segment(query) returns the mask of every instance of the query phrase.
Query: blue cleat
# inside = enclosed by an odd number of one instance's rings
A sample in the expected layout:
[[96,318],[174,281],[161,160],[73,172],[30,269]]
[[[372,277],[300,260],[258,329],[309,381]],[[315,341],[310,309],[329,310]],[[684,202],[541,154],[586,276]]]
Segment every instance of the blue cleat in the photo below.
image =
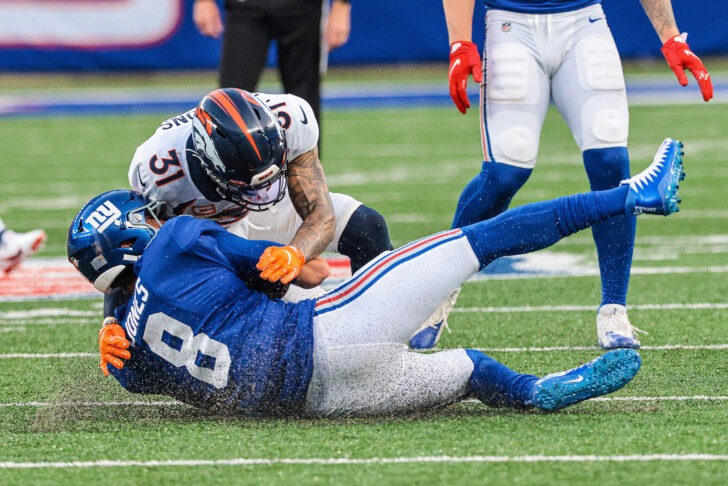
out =
[[586,364],[568,371],[548,375],[535,382],[533,386],[532,397],[528,405],[532,405],[544,411],[555,411],[587,399],[611,393],[623,387],[634,378],[641,366],[641,357],[635,349],[618,349],[607,353]]
[[649,167],[632,178],[622,181],[620,185],[629,185],[630,189],[625,204],[626,212],[636,215],[644,213],[657,214],[666,216],[678,211],[681,200],[677,198],[679,183],[685,177],[683,169],[683,146],[681,142],[671,138],[667,138],[662,143]]
[[444,329],[449,329],[447,319],[453,308],[456,302],[460,292],[460,288],[456,289],[426,321],[410,339],[409,344],[411,349],[422,350],[426,350],[433,349],[438,343]]

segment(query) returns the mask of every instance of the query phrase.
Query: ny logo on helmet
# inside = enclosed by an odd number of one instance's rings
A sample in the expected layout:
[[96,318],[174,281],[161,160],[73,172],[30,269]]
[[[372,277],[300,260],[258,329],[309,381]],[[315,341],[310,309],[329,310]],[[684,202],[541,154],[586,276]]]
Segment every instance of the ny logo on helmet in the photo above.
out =
[[110,201],[106,201],[106,202],[97,207],[89,216],[85,221],[88,225],[89,224],[100,233],[102,233],[113,223],[121,216],[121,211]]

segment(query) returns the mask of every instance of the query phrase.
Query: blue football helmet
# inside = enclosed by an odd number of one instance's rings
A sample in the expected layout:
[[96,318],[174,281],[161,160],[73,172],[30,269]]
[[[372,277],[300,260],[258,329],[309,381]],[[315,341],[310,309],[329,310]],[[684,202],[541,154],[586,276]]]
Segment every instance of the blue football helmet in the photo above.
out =
[[138,192],[127,190],[113,190],[95,197],[82,208],[74,219],[70,227],[67,240],[67,251],[68,259],[87,280],[92,283],[97,290],[107,293],[124,284],[114,281],[127,269],[131,269],[142,254],[156,233],[156,229],[145,221],[149,215],[160,224],[156,214],[163,202],[151,201]]
[[262,211],[283,199],[286,189],[286,164],[287,148],[285,132],[278,122],[277,117],[268,106],[253,94],[236,88],[227,88],[213,91],[203,98],[196,108],[193,123],[193,139],[194,151],[191,156],[197,158],[206,174],[213,183],[220,197],[254,211]]

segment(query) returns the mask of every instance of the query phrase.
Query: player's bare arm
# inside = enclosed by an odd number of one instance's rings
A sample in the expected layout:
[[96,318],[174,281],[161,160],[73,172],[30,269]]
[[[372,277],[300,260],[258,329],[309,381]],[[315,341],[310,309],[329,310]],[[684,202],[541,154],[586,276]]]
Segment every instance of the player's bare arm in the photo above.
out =
[[673,11],[671,0],[639,0],[646,14],[650,20],[662,43],[664,43],[669,39],[680,33],[677,27]]
[[672,6],[671,0],[640,0],[644,10],[663,44],[661,50],[668,64],[676,75],[680,84],[684,86],[688,86],[688,79],[685,73],[685,69],[690,69],[698,84],[705,102],[709,101],[713,96],[713,88],[709,73],[699,58],[688,47],[686,34],[681,35],[676,23]]
[[443,0],[443,6],[445,12],[450,44],[450,62],[448,74],[450,95],[454,103],[460,112],[465,114],[470,105],[467,93],[467,85],[468,77],[472,74],[475,83],[482,83],[482,72],[481,59],[476,46],[471,40],[474,4],[474,0]]
[[303,222],[290,244],[300,250],[307,262],[320,255],[334,238],[336,221],[333,207],[326,182],[323,168],[318,157],[318,149],[314,149],[301,155],[289,163],[288,172],[288,184],[291,200],[296,210]]
[[472,28],[475,0],[443,0],[443,4],[446,20],[450,43],[458,41],[470,41],[472,36]]

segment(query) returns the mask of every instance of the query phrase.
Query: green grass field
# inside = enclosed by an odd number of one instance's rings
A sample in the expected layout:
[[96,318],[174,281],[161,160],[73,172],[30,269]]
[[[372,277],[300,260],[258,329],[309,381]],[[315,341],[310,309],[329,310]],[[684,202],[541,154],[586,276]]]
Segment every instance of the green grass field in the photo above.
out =
[[[634,170],[645,168],[664,136],[685,140],[687,180],[681,186],[682,211],[673,217],[640,217],[629,301],[633,324],[645,330],[642,372],[611,401],[589,401],[555,414],[500,410],[469,402],[407,418],[319,420],[269,420],[221,417],[153,397],[134,396],[100,374],[95,357],[43,358],[10,357],[20,353],[95,353],[101,300],[0,303],[0,485],[101,483],[110,484],[434,484],[724,484],[728,475],[728,345],[728,244],[728,143],[725,105],[632,107],[630,147]],[[324,116],[325,165],[331,189],[355,196],[385,214],[395,245],[447,228],[461,187],[478,171],[481,158],[476,112],[465,117],[450,108],[331,111]],[[43,226],[50,236],[42,256],[63,256],[68,223],[81,205],[95,193],[127,185],[126,172],[133,151],[169,113],[138,116],[15,118],[0,120],[0,214],[9,227],[21,231]],[[572,367],[597,356],[594,312],[600,296],[598,276],[481,281],[466,284],[440,347],[512,348],[488,353],[521,372],[545,373]],[[513,205],[588,190],[577,147],[557,113],[551,110],[541,140],[540,163]],[[593,266],[597,256],[587,231],[562,242],[549,251],[574,254]],[[59,468],[37,463],[123,461]],[[722,455],[722,460],[702,460],[694,454]],[[12,311],[40,311],[19,319]],[[184,461],[157,466],[147,461]],[[641,456],[619,462],[617,456]],[[558,460],[526,456],[561,456]]]

